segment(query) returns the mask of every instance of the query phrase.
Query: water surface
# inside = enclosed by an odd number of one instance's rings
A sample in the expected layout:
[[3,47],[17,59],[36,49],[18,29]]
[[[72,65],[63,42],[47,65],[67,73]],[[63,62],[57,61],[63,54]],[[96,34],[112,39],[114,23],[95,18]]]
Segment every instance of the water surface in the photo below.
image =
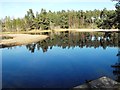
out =
[[117,62],[118,58],[116,55],[117,55],[118,51],[118,38],[117,33],[104,35],[106,34],[102,33],[58,33],[53,35],[51,35],[48,39],[41,41],[37,43],[33,43],[25,46],[19,46],[7,48],[2,49],[2,76],[3,88],[54,88],[52,87],[61,88],[69,88],[85,83],[86,80],[91,80],[96,79],[102,76],[107,76],[115,80],[117,79],[115,75],[113,73],[114,68],[110,66],[113,65]]

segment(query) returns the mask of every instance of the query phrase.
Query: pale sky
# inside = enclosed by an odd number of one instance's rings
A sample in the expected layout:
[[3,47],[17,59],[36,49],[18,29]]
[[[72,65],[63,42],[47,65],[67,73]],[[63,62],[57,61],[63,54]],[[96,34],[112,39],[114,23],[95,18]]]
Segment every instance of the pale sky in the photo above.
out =
[[113,2],[109,0],[18,0],[20,1],[14,0],[1,0],[0,3],[0,18],[4,18],[5,16],[16,17],[14,18],[20,17],[24,17],[24,16],[26,13],[28,9],[33,9],[34,13],[36,13],[36,11],[40,12],[41,8],[43,8],[47,10],[47,11],[49,10],[53,11],[68,10],[91,10],[98,9],[102,10],[104,8],[108,8],[106,9],[111,10],[115,9],[115,2]]

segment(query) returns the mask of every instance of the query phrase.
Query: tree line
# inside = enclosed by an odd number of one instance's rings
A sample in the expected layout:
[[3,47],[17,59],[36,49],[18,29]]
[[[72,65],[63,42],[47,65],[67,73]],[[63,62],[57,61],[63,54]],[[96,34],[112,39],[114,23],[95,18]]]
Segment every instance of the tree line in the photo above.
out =
[[2,27],[2,31],[4,32],[5,31],[14,32],[27,31],[35,29],[38,30],[45,30],[52,29],[50,30],[57,29],[61,29],[59,28],[65,29],[70,28],[68,29],[85,28],[99,28],[106,29],[115,28],[120,28],[120,1],[118,1],[118,2],[115,7],[116,7],[116,10],[108,10],[105,8],[102,10],[96,10],[96,9],[92,11],[92,10],[87,11],[79,10],[78,11],[72,10],[68,10],[66,11],[64,10],[53,12],[49,10],[48,13],[45,9],[41,9],[41,11],[39,12],[33,13],[33,10],[31,9],[29,9],[23,18],[19,18],[15,19],[16,18],[11,18],[8,16],[7,16],[3,19],[0,20],[0,23]]

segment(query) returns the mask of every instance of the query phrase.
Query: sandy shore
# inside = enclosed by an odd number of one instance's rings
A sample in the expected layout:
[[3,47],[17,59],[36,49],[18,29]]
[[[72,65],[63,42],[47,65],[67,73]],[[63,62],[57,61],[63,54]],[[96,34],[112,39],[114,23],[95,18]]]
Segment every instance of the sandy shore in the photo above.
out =
[[28,34],[31,33],[38,33],[51,32],[62,32],[66,31],[75,32],[120,32],[118,29],[56,29],[52,30],[32,30],[27,32]]
[[63,31],[68,31],[81,32],[115,32],[113,31],[118,32],[120,30],[116,29],[58,29],[60,30],[55,29],[55,30],[52,31],[58,31],[56,32]]
[[31,44],[29,43],[37,42],[41,40],[45,39],[49,36],[45,35],[36,35],[22,34],[4,34],[0,36],[0,37],[3,36],[13,37],[13,39],[4,39],[0,41],[0,46],[5,47],[13,46],[22,45]]

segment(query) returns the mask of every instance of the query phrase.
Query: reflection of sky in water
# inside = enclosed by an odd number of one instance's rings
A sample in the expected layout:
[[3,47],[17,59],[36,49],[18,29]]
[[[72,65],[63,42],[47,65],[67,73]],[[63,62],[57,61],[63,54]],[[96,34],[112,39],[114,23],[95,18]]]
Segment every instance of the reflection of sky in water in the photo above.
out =
[[95,49],[94,47],[90,48],[86,48],[86,47],[81,48],[77,46],[73,48],[73,47],[63,49],[59,47],[55,46],[54,45],[52,49],[48,48],[47,52],[43,53],[42,49],[40,47],[40,50],[35,49],[35,52],[33,53],[29,52],[24,45],[23,47],[17,47],[10,49],[6,49],[8,48],[3,49],[3,87],[71,87],[84,83],[86,79],[87,80],[95,79],[105,75],[114,79],[116,79],[115,78],[112,72],[113,70],[110,66],[116,63],[118,58],[116,56],[117,52],[118,54],[118,49],[114,47],[108,47],[105,49],[104,49],[101,47]]
[[[99,40],[104,38],[103,37],[97,37],[97,40],[101,41]],[[93,41],[94,41],[96,37],[93,36],[91,39]],[[107,37],[105,38],[104,39],[104,40],[108,39],[109,41],[110,39],[111,38]]]
[[93,41],[95,39],[94,35],[91,39]]

